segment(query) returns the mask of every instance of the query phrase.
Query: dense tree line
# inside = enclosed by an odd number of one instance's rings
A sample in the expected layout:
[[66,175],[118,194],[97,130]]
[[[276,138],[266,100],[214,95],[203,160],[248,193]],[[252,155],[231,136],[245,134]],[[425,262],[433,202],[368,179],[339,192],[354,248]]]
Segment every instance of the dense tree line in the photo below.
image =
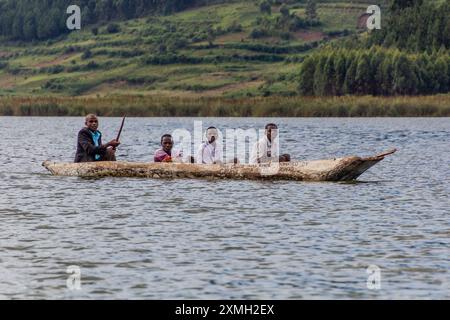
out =
[[450,2],[446,1],[439,3],[421,0],[390,0],[389,5],[389,14],[382,24],[381,30],[372,30],[366,40],[350,41],[349,46],[330,46],[306,58],[302,64],[299,77],[299,91],[305,95],[315,95],[319,96],[355,94],[364,95],[408,95],[446,93],[450,91]]
[[326,49],[306,58],[301,67],[299,78],[299,90],[301,94],[321,96],[354,94],[363,95],[408,95],[445,93],[450,91],[450,57],[447,51],[443,50],[429,54],[427,52],[415,54],[408,54],[397,49],[387,49],[379,47],[368,49],[356,50],[346,49],[334,50]]
[[19,40],[37,40],[51,38],[69,32],[66,26],[66,22],[68,15],[66,12],[68,6],[74,4],[78,5],[81,9],[83,26],[103,21],[109,21],[115,19],[129,19],[142,16],[151,12],[155,13],[166,14],[204,3],[205,1],[214,2],[209,0],[0,0],[0,35],[10,39]]
[[450,1],[444,1],[439,4],[434,1],[412,0],[392,0],[390,4],[388,17],[382,20],[382,29],[372,31],[368,41],[368,46],[381,45],[387,47],[395,47],[412,51],[428,51],[439,50],[442,46],[450,50]]

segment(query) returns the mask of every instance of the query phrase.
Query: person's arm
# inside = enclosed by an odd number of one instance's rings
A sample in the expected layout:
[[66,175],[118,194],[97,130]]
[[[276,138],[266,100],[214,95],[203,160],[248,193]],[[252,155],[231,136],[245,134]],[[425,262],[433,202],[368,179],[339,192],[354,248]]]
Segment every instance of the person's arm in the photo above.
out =
[[251,164],[255,164],[259,163],[259,157],[258,159],[259,151],[259,141],[254,144],[250,155],[249,162]]
[[201,144],[197,152],[196,163],[201,164],[203,164],[203,158],[204,146],[205,145]]
[[183,163],[187,162],[187,158],[188,157],[184,156],[184,153],[182,149],[178,149],[180,150],[174,150],[172,153],[173,157],[172,158],[172,162],[181,163]]
[[218,144],[216,146],[216,151],[215,155],[214,164],[223,164],[223,152],[222,145]]
[[206,145],[203,145],[202,156],[202,163],[205,164],[213,164],[215,163],[211,152],[210,149],[211,147],[212,146],[204,144]]

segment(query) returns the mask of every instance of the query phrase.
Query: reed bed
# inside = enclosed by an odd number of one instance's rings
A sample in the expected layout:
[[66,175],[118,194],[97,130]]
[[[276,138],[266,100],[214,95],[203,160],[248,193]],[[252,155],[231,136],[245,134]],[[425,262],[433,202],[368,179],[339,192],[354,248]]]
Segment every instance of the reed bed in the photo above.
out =
[[384,97],[361,96],[323,97],[274,97],[232,98],[211,97],[205,98],[141,96],[81,97],[22,97],[8,96],[0,97],[0,115],[5,116],[82,116],[88,113],[95,113],[101,116],[168,117],[446,117],[450,116],[450,94],[426,96],[406,96]]

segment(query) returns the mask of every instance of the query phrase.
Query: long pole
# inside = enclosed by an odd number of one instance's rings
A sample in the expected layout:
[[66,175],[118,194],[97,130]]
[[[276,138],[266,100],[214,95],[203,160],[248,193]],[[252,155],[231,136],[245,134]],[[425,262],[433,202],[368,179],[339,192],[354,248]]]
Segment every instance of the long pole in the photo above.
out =
[[119,141],[122,131],[122,129],[123,129],[126,117],[125,115],[122,120],[121,126],[117,136],[116,141]]

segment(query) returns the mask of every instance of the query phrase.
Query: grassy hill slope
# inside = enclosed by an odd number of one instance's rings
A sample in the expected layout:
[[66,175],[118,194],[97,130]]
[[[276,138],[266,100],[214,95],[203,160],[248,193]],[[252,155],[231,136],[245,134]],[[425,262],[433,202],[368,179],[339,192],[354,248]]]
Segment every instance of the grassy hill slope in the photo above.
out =
[[[298,67],[304,56],[321,44],[356,32],[357,20],[370,3],[363,1],[338,2],[324,1],[318,4],[318,15],[322,25],[289,31],[289,27],[277,26],[275,20],[280,17],[279,6],[272,6],[272,15],[264,16],[260,11],[258,4],[247,0],[192,9],[168,16],[154,16],[111,24],[85,27],[62,38],[34,43],[10,43],[0,40],[0,95],[25,96],[93,96],[124,95],[195,97],[235,97],[279,95],[292,95],[296,94]],[[305,19],[305,9],[302,3],[288,5],[291,13]],[[273,31],[269,34],[257,35],[264,22]]]

